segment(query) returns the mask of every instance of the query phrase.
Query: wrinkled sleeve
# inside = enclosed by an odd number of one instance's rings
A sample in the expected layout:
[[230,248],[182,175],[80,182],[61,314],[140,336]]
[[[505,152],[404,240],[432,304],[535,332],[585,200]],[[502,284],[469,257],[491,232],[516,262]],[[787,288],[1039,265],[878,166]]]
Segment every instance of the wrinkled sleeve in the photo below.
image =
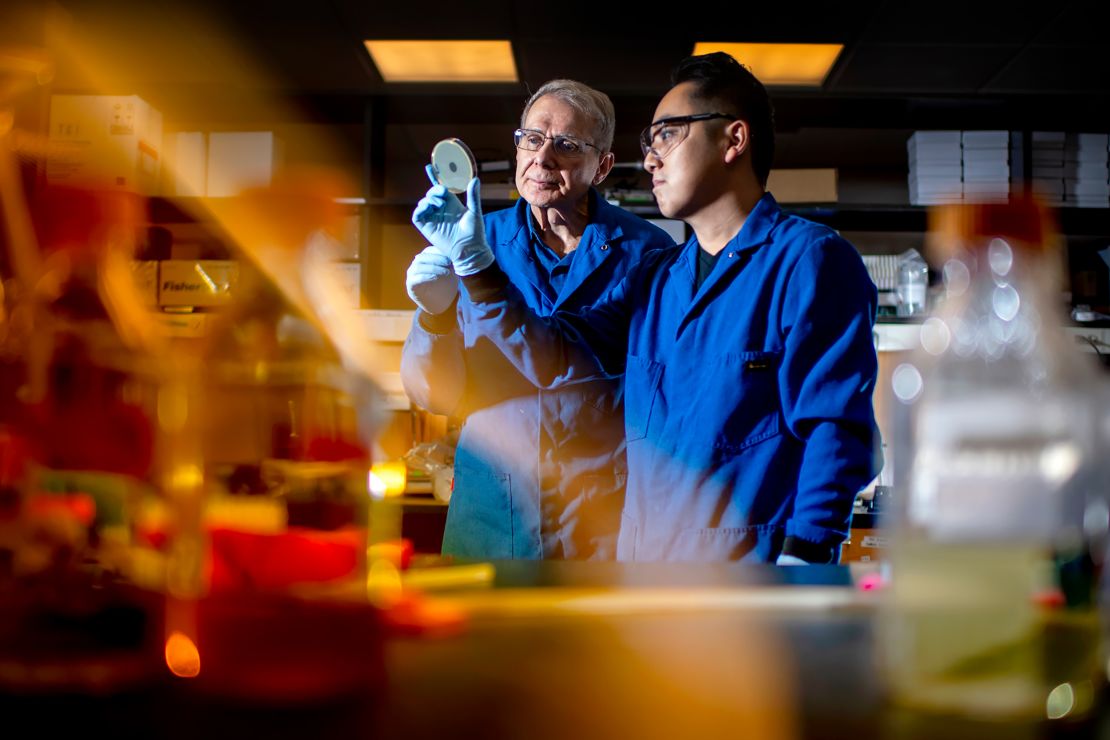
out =
[[579,312],[560,312],[548,317],[539,316],[530,307],[496,264],[479,273],[463,279],[463,286],[475,308],[470,318],[480,341],[492,343],[528,381],[542,390],[624,374],[633,292],[641,274],[638,265],[592,306]]
[[401,377],[403,386],[410,399],[419,406],[435,414],[453,415],[461,404],[466,389],[466,364],[456,302],[451,311],[438,315],[427,314],[418,308],[414,316],[412,328],[403,346],[401,361]]
[[805,443],[793,514],[787,526],[787,536],[818,547],[833,548],[847,536],[854,496],[873,479],[882,463],[877,456],[878,434],[871,400],[879,369],[872,334],[878,294],[855,248],[840,237],[830,236],[811,245],[793,267],[787,283],[781,328],[786,339],[780,372],[780,389],[782,405],[789,431]]

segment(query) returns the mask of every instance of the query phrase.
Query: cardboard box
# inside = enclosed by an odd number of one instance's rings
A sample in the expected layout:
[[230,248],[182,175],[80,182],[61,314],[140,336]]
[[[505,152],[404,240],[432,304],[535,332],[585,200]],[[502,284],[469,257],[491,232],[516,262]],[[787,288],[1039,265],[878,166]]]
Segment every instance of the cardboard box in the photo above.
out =
[[225,305],[229,300],[238,278],[239,268],[235,261],[209,260],[165,260],[160,263],[159,288],[159,306],[184,306],[207,307]]
[[46,166],[46,176],[49,183],[116,188],[144,195],[157,194],[162,144],[162,114],[137,96],[53,95],[50,107],[50,146]]
[[872,529],[859,529],[853,528],[850,532],[849,539],[842,544],[841,549],[840,564],[855,562],[878,562],[886,559],[886,551],[888,547],[888,541],[884,531]]
[[769,174],[767,190],[773,193],[776,200],[781,203],[834,203],[838,202],[837,169],[772,169]]

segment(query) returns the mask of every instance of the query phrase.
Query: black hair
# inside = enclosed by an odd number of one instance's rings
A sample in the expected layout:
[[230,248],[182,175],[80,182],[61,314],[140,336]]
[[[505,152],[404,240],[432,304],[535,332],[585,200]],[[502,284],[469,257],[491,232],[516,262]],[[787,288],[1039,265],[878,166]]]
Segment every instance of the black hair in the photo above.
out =
[[672,72],[672,86],[691,81],[695,89],[693,97],[722,106],[723,110],[714,111],[736,116],[749,124],[753,170],[761,185],[766,185],[774,154],[774,111],[768,94],[762,83],[743,65],[727,53],[715,52],[710,54],[688,57],[679,62]]

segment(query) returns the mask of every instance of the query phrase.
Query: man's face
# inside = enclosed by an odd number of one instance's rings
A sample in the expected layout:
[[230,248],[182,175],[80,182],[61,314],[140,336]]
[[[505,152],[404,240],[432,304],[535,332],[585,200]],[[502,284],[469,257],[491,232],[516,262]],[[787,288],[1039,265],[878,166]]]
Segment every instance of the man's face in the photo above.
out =
[[[516,148],[516,186],[522,198],[535,207],[575,208],[585,198],[591,185],[599,184],[608,171],[600,151],[587,145],[581,153],[573,156],[556,153],[551,139],[546,139],[538,151]],[[589,119],[562,101],[550,95],[545,95],[535,102],[529,112],[522,128],[540,132],[545,136],[565,135],[595,145],[593,127]]]
[[[725,154],[729,142],[725,132],[728,120],[713,119],[688,123],[686,136],[661,158],[652,153],[645,155],[645,168],[651,173],[653,191],[661,213],[668,218],[684,219],[698,211],[700,207],[715,197],[718,187],[722,186],[726,175]],[[713,112],[714,105],[692,97],[694,83],[686,82],[675,86],[662,98],[655,111],[652,121]]]

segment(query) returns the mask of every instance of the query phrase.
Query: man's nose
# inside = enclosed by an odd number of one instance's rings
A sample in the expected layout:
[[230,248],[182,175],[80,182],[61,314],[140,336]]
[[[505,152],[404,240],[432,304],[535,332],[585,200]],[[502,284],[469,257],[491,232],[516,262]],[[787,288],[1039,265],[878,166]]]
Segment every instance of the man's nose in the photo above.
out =
[[545,166],[549,164],[553,164],[555,159],[554,139],[550,138],[546,138],[540,148],[535,151],[535,160],[539,163]]

